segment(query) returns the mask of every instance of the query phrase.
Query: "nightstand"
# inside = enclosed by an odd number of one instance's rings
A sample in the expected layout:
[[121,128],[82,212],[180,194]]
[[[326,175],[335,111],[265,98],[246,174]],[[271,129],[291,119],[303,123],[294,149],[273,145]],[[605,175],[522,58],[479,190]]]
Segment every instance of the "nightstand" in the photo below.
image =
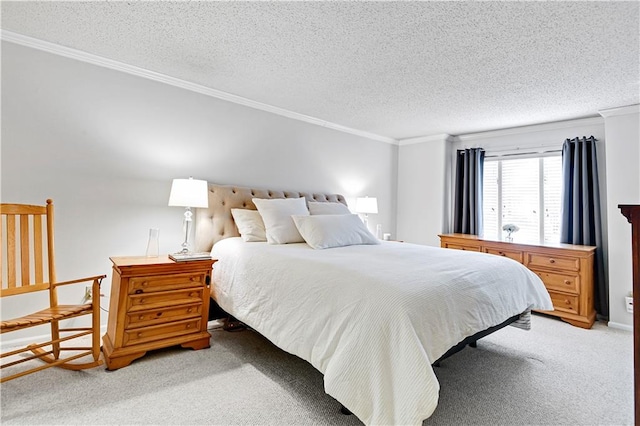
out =
[[115,370],[129,365],[132,361],[145,355],[147,351],[177,345],[195,350],[209,348],[211,335],[207,331],[208,312],[210,296],[210,285],[212,266],[215,260],[204,260],[176,262],[166,256],[154,257],[141,257],[111,257],[113,272],[107,329],[107,333],[103,337],[103,352],[108,370]]

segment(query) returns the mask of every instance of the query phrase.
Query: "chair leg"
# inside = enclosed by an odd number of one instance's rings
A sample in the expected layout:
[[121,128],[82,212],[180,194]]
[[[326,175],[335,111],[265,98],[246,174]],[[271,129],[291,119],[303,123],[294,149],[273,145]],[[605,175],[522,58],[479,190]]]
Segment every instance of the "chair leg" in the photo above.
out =
[[[100,329],[100,306],[99,301],[94,300],[93,303],[92,326],[92,353],[94,361],[99,361],[100,357],[101,350]],[[94,285],[94,294],[99,294],[99,289],[97,293]]]
[[[60,343],[56,341],[60,339],[59,326],[58,321],[53,320],[51,323],[51,336],[54,343],[52,343],[52,349],[53,357],[55,360],[59,359],[60,353]],[[35,353],[38,352],[31,350]]]

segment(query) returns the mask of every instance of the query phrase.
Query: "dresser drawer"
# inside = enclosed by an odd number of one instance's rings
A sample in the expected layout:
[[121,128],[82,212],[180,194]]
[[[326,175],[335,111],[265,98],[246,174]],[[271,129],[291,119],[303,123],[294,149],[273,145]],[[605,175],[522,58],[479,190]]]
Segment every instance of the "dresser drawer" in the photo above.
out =
[[138,344],[194,333],[199,333],[200,331],[201,317],[192,319],[169,323],[164,325],[159,325],[127,330],[124,333],[124,337],[123,346],[126,346]]
[[154,325],[201,316],[202,310],[202,303],[197,304],[157,309],[152,311],[141,311],[127,314],[125,325],[126,329],[143,327],[144,326]]
[[471,246],[452,243],[447,242],[446,244],[445,242],[445,248],[452,249],[468,251],[475,251],[480,252],[481,250],[480,246]]
[[189,304],[202,303],[204,287],[193,287],[195,288],[154,293],[146,293],[130,295],[128,301],[128,312],[136,312],[144,310],[158,309],[159,308],[184,305]]
[[135,294],[174,290],[189,287],[196,287],[202,285],[202,274],[173,274],[175,275],[133,277],[129,281],[129,294]]
[[553,292],[554,291],[549,291],[550,297],[555,310],[577,314],[578,314],[579,310],[579,296]]
[[575,294],[579,294],[580,286],[580,277],[577,275],[565,274],[561,274],[543,271],[533,270],[543,281],[547,289],[573,293]]
[[523,263],[523,251],[509,250],[489,247],[485,247],[484,250],[485,253],[497,255],[510,258],[519,262],[519,263]]
[[551,268],[555,270],[578,271],[580,270],[580,261],[578,258],[558,256],[553,256],[535,253],[528,253],[527,266],[530,268],[542,267]]

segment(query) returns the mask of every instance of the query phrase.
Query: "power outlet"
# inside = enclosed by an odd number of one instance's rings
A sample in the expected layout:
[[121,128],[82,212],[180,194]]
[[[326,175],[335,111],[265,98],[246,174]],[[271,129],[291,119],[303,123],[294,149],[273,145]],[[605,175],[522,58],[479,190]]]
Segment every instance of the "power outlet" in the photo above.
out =
[[93,286],[89,285],[85,287],[85,291],[84,298],[86,300],[91,300],[92,298],[92,287]]

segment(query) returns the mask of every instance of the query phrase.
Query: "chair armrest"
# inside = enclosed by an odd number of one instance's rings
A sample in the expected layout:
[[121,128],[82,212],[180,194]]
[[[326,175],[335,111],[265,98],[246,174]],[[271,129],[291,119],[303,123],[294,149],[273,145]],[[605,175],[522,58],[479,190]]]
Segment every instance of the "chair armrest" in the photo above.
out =
[[100,285],[102,279],[106,277],[106,275],[100,275],[98,276],[88,277],[69,281],[65,281],[61,282],[51,283],[51,286],[54,287],[65,285],[73,284],[91,281],[98,281],[98,285]]

